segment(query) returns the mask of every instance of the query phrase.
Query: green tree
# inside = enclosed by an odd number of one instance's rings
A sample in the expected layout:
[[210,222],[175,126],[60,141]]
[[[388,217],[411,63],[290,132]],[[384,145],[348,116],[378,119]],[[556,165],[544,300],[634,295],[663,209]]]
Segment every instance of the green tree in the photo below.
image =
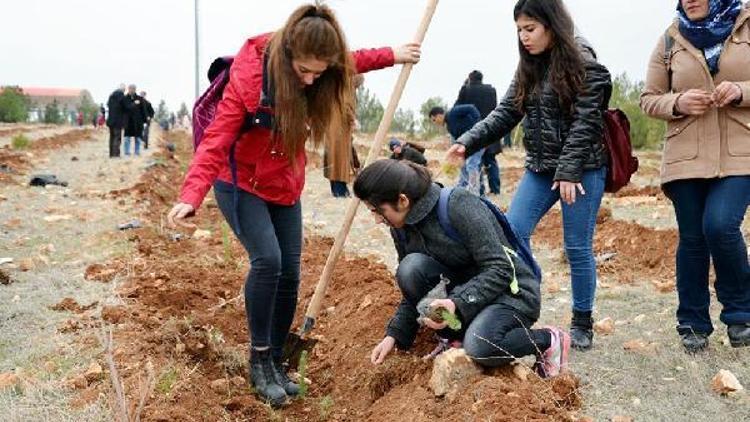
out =
[[162,99],[159,103],[155,112],[155,118],[156,122],[160,122],[164,120],[168,120],[169,118],[170,112],[167,107],[165,101]]
[[639,149],[651,149],[658,148],[662,143],[666,129],[666,125],[663,121],[651,118],[645,115],[640,107],[640,96],[645,84],[643,81],[631,81],[627,75],[624,73],[614,78],[613,83],[613,90],[610,103],[610,107],[615,108],[619,108],[624,111],[630,121],[631,131],[631,141],[634,148]]
[[438,127],[431,122],[429,115],[430,110],[434,107],[441,107],[447,110],[447,106],[441,97],[431,97],[424,102],[420,108],[420,114],[422,118],[420,125],[420,135],[423,139],[427,140],[439,135],[444,135],[446,132],[444,127]]
[[189,116],[190,115],[186,104],[183,102],[181,105],[179,110],[177,114],[178,119],[183,120],[181,119],[185,116]]
[[57,100],[53,100],[53,102],[48,104],[45,108],[44,117],[44,123],[53,124],[62,124],[65,118],[61,112]]
[[398,109],[395,114],[391,126],[391,131],[406,134],[413,137],[416,133],[417,122],[413,110],[408,110]]
[[29,103],[27,98],[19,87],[15,86],[2,87],[0,94],[0,122],[10,123],[14,123],[26,121],[28,117],[28,107]]
[[99,112],[99,106],[94,102],[93,98],[87,90],[83,90],[81,95],[77,111],[83,113],[83,118],[84,124],[91,122],[97,116]]
[[384,114],[384,108],[380,102],[368,89],[362,86],[356,90],[356,118],[360,125],[360,130],[365,133],[372,133],[376,131]]

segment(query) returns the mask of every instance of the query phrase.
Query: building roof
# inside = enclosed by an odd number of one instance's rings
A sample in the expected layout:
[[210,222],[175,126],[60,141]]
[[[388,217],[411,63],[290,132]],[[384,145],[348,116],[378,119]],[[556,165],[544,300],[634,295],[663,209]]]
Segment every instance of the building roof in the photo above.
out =
[[84,91],[80,89],[62,88],[54,88],[32,87],[21,87],[24,94],[31,97],[73,97],[77,98],[81,96]]

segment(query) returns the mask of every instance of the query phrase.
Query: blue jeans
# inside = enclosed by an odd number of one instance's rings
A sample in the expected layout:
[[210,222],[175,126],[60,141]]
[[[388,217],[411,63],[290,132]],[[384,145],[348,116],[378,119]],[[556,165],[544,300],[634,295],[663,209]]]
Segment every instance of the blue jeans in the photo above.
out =
[[459,180],[456,186],[459,187],[464,188],[477,195],[483,194],[483,177],[481,169],[482,167],[482,159],[485,149],[482,149],[465,159],[465,162],[461,169]]
[[[462,340],[465,351],[478,364],[490,367],[496,367],[509,364],[516,358],[532,355],[539,355],[550,347],[551,339],[548,329],[531,329],[534,321],[506,306],[498,304],[489,304],[472,321],[462,321],[463,329],[457,332],[447,329],[437,332],[441,337]],[[412,253],[402,259],[397,270],[396,278],[404,299],[399,310],[408,321],[410,326],[401,327],[415,335],[418,328],[416,319],[419,315],[416,306],[425,295],[440,282],[441,274],[447,277],[453,282],[448,286],[449,290],[471,278],[461,274],[456,274],[448,268],[431,257],[420,253]]]
[[140,155],[140,148],[141,138],[139,137],[125,137],[124,140],[124,155],[129,156],[130,154],[130,149],[131,139],[134,139],[134,151],[135,155]]
[[300,201],[292,206],[283,206],[269,203],[250,193],[240,190],[238,206],[239,230],[233,226],[233,189],[231,185],[218,180],[214,185],[216,200],[221,211],[249,255],[251,267],[245,283],[245,302],[252,347],[256,348],[271,347],[273,356],[279,359],[295,314],[300,276],[300,261],[303,240],[301,206]]
[[674,181],[664,185],[664,191],[673,203],[679,230],[679,242],[676,259],[676,276],[679,303],[676,315],[680,326],[679,331],[691,329],[695,331],[710,334],[713,330],[709,312],[710,299],[709,286],[709,265],[712,258],[716,277],[715,288],[718,300],[724,306],[719,319],[727,325],[750,323],[750,265],[748,261],[747,248],[740,228],[750,202],[750,175],[717,179],[694,179]]
[[[586,193],[585,195],[577,194],[575,203],[571,205],[561,202],[565,249],[571,268],[571,280],[573,300],[573,310],[585,312],[593,310],[596,285],[596,266],[593,250],[593,238],[596,225],[596,219],[603,195],[606,175],[606,167],[596,170],[584,171],[581,183]],[[554,174],[550,173],[536,173],[526,170],[510,206],[507,218],[522,240],[530,247],[530,238],[540,220],[560,199],[559,190],[552,191]]]
[[494,154],[490,153],[484,153],[482,159],[482,164],[486,171],[490,193],[496,194],[500,194],[501,181],[500,178],[500,171],[498,163],[496,158]]

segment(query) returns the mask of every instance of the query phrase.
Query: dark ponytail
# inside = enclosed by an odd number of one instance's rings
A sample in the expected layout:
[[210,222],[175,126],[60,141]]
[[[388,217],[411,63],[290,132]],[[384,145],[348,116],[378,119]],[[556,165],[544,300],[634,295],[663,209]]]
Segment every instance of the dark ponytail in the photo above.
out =
[[407,161],[401,161],[390,159],[379,160],[363,169],[357,177],[353,187],[355,195],[361,200],[366,202],[373,206],[378,207],[386,203],[395,205],[399,199],[399,195],[404,194],[412,204],[422,198],[428,191],[432,183],[432,176],[426,167]]

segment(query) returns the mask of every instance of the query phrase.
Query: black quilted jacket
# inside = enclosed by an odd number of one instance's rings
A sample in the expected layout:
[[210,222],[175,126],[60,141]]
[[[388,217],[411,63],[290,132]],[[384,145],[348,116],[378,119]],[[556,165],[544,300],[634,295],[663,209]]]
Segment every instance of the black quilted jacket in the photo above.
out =
[[603,115],[608,106],[612,88],[610,72],[605,67],[597,62],[594,51],[580,38],[579,45],[584,57],[586,74],[583,91],[574,101],[572,112],[562,110],[556,94],[548,81],[544,80],[540,95],[529,95],[521,112],[514,106],[515,80],[511,85],[502,101],[492,113],[459,138],[457,142],[465,146],[467,157],[482,148],[503,137],[523,120],[524,137],[523,142],[527,152],[526,169],[539,173],[547,172],[554,173],[554,181],[580,182],[584,170],[598,169],[607,164],[606,153],[603,142]]

